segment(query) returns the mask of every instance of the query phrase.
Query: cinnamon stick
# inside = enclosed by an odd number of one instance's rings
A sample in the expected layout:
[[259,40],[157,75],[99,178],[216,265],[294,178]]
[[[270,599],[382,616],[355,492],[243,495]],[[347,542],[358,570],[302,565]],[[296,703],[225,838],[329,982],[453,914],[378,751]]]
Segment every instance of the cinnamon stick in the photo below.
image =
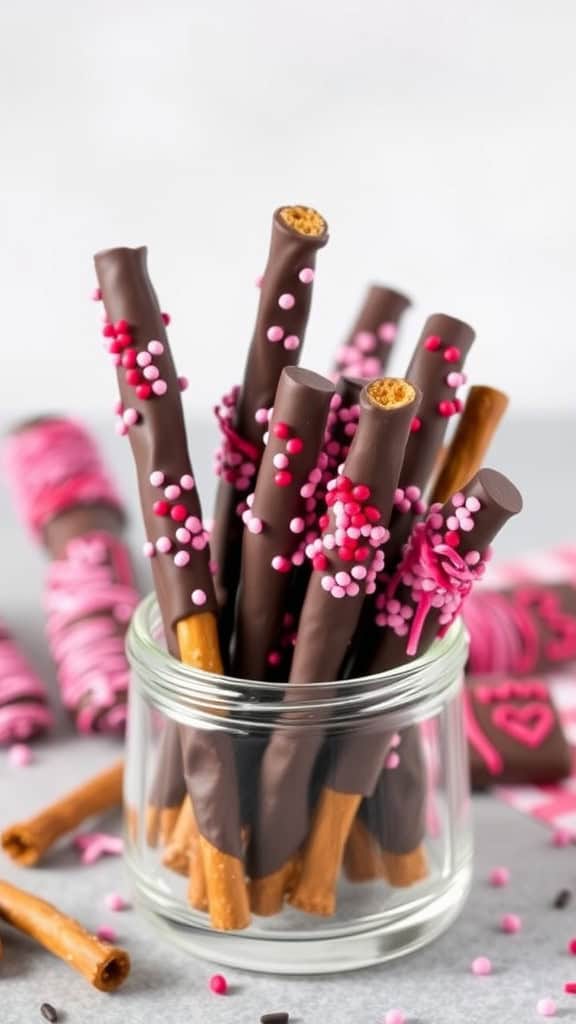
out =
[[220,610],[220,626],[223,650],[227,652],[232,630],[234,608],[239,577],[242,540],[242,513],[252,480],[241,468],[251,462],[253,474],[257,472],[264,450],[262,424],[255,418],[272,406],[282,368],[299,362],[310,310],[317,251],[328,242],[328,229],[324,218],[313,209],[303,206],[285,206],[276,210],[273,216],[269,255],[262,280],[257,317],[231,427],[224,439],[211,542],[212,556],[216,564],[215,584]]
[[[180,660],[202,670],[222,672],[216,620],[217,607],[200,504],[189,458],[180,391],[183,380],[176,375],[166,332],[166,318],[162,314],[147,271],[145,249],[118,248],[98,253],[94,261],[107,318],[104,329],[117,370],[120,398],[121,429],[128,433],[136,467],[141,505],[147,536],[144,552],[151,558],[156,592],[169,651]],[[250,922],[242,856],[238,790],[231,736],[206,730],[178,727],[183,761],[183,774],[201,835],[200,840],[212,924],[217,929],[244,928]]]
[[65,795],[31,818],[7,827],[2,832],[1,841],[4,852],[21,867],[34,867],[58,839],[70,832],[88,818],[108,811],[120,805],[122,800],[123,761],[118,762]]
[[103,942],[87,932],[79,923],[49,903],[0,879],[0,917],[13,927],[32,938],[81,974],[97,989],[104,992],[113,992],[127,979],[130,969],[130,959],[128,953],[122,949]]

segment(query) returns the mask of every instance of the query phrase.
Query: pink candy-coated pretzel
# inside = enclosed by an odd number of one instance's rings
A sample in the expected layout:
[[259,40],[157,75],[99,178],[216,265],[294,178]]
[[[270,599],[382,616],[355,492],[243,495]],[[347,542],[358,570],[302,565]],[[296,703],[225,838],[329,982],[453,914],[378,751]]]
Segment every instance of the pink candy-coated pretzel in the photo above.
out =
[[94,532],[68,542],[65,559],[53,561],[49,569],[45,597],[47,617],[47,633],[52,654],[56,662],[64,705],[75,712],[77,725],[81,732],[118,730],[124,726],[126,714],[125,701],[128,685],[128,670],[124,650],[124,632],[139,599],[134,587],[129,557],[123,544],[114,536],[104,532]]
[[46,691],[44,685],[16,646],[13,640],[0,624],[0,744],[26,740],[50,728],[53,723],[52,715],[46,704]]
[[31,532],[39,538],[45,525],[62,512],[81,504],[105,504],[121,510],[121,501],[105,469],[92,439],[80,424],[67,418],[44,419],[9,436],[4,444],[3,459],[6,475],[20,515]]

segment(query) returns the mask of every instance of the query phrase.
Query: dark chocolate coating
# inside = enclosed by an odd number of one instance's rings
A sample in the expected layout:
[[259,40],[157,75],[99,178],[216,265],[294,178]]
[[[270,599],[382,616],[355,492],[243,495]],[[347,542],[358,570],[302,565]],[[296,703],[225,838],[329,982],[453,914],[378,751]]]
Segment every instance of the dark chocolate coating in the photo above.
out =
[[[137,352],[145,351],[150,340],[160,340],[164,345],[164,354],[153,359],[168,387],[166,394],[143,401],[136,396],[135,389],[126,383],[124,369],[120,367],[117,374],[123,408],[135,408],[141,419],[128,430],[134,456],[147,539],[154,543],[165,534],[173,540],[177,526],[170,518],[154,515],[153,503],[162,497],[162,489],[151,486],[150,475],[155,469],[164,472],[167,484],[178,484],[182,475],[193,475],[186,443],[186,435],[179,386],[158,301],[148,274],[145,246],[137,249],[117,248],[98,253],[94,260],[105,309],[110,322],[128,321]],[[176,567],[172,553],[156,555],[151,561],[156,591],[165,625],[174,633],[177,622],[197,613],[216,612],[217,608],[207,549],[196,551],[190,547],[190,561],[186,567]],[[181,500],[191,516],[203,517],[198,494],[195,490],[183,492]],[[203,589],[207,599],[203,606],[193,605],[191,594],[194,589]]]
[[[405,295],[391,288],[380,285],[371,285],[367,290],[361,307],[344,343],[346,347],[354,348],[356,336],[363,331],[374,335],[374,349],[366,354],[379,360],[380,366],[379,374],[383,374],[388,364],[393,344],[378,337],[378,328],[383,324],[391,323],[398,325],[402,317],[411,304],[411,300]],[[337,374],[346,374],[346,365],[337,357],[332,370]]]
[[[334,387],[328,380],[312,372],[296,367],[287,367],[282,372],[274,403],[274,414],[270,424],[268,442],[258,474],[251,512],[262,520],[264,530],[257,535],[244,528],[242,570],[237,612],[236,641],[233,674],[240,678],[261,680],[266,678],[268,653],[277,642],[285,609],[291,574],[279,572],[272,568],[272,560],[277,554],[290,558],[298,547],[300,536],[290,531],[290,522],[295,517],[303,515],[305,502],[299,492],[317,463],[323,440],[326,420]],[[291,428],[291,435],[303,441],[303,449],[299,454],[289,455],[289,471],[293,477],[291,485],[280,487],[275,482],[276,469],[273,463],[274,456],[286,453],[286,440],[275,437],[274,426],[281,423]]]
[[[261,766],[259,811],[252,844],[252,869],[256,878],[277,871],[297,852],[306,835],[308,824],[308,791],[315,762],[324,739],[322,730],[311,731],[312,721],[308,722],[306,731],[297,732],[294,721],[289,733],[280,729],[272,734]],[[354,482],[367,484],[371,490],[371,502],[381,511],[381,525],[386,526],[389,518],[411,420],[418,407],[420,396],[416,390],[413,401],[389,410],[373,403],[365,388],[360,397],[360,421],[344,467],[344,474]],[[336,680],[360,614],[364,597],[363,587],[357,597],[334,598],[321,587],[322,572],[312,572],[300,620],[289,684],[311,684],[306,694],[313,696],[315,682]],[[335,552],[330,552],[331,571],[336,571],[350,565],[340,561]],[[294,694],[294,688],[288,684],[283,701],[288,708]],[[296,696],[301,699],[304,693],[299,685]],[[292,718],[287,710],[287,722]]]
[[[235,427],[237,433],[255,446],[261,458],[263,452],[262,429],[254,420],[257,409],[271,407],[282,369],[299,361],[310,309],[313,284],[303,284],[297,275],[304,268],[314,269],[317,251],[328,242],[327,228],[320,236],[304,235],[285,224],[280,216],[282,208],[278,208],[273,215],[270,249],[262,285],[256,321],[245,368],[239,399]],[[237,586],[240,572],[243,524],[236,511],[237,504],[246,496],[222,479],[218,487],[211,543],[212,554],[217,566],[215,585],[221,612],[221,630],[225,648],[229,644]],[[286,336],[295,335],[301,340],[297,350],[286,350],[282,342],[270,343],[266,331],[272,326],[282,326]],[[297,301],[291,310],[282,310],[277,301],[282,294],[292,294]]]
[[566,582],[549,583],[528,581],[513,587],[498,589],[484,589],[471,596],[464,609],[463,617],[470,634],[469,668],[471,672],[504,671],[516,676],[557,670],[576,659],[576,587]]
[[[133,388],[126,384],[123,368],[117,372],[123,407],[135,408],[140,416],[138,424],[130,428],[129,435],[136,466],[141,503],[148,539],[154,542],[162,535],[174,536],[178,524],[154,514],[152,505],[163,493],[149,483],[150,473],[158,469],[165,474],[166,484],[178,483],[183,474],[193,475],[187,448],[181,398],[176,374],[159,305],[147,272],[145,248],[135,249],[120,248],[99,253],[94,260],[105,309],[110,321],[127,320],[136,348],[144,352],[149,341],[155,339],[164,343],[164,353],[153,359],[168,387],[165,395],[140,402]],[[239,803],[233,746],[229,735],[177,726],[182,750],[184,775],[193,804],[200,832],[219,850],[237,857],[241,854]],[[197,552],[190,548],[190,562],[183,569],[174,565],[172,554],[155,556],[152,560],[153,575],[168,648],[172,656],[179,657],[176,629],[178,621],[200,613],[216,613],[216,602],[209,564],[208,548]],[[151,789],[155,797],[172,798],[179,790],[179,779],[167,765],[165,778],[161,775]],[[190,514],[202,518],[198,494],[195,490],[183,492],[181,500]],[[201,607],[193,604],[190,593],[197,587],[204,590],[207,600]],[[170,746],[172,766],[176,740],[169,734],[174,727],[169,725],[166,743]]]
[[[477,789],[483,789],[493,785],[550,784],[570,774],[571,764],[571,752],[562,728],[558,713],[551,695],[546,677],[529,677],[522,680],[511,679],[505,675],[468,678],[466,687],[467,715],[472,786]],[[478,729],[500,758],[499,770],[491,770],[473,738]],[[481,699],[482,694],[487,695],[489,699]]]
[[[361,818],[385,851],[397,854],[406,854],[416,850],[424,838],[426,826],[426,802],[427,792],[425,783],[426,769],[419,730],[417,726],[410,726],[402,731],[399,749],[400,763],[395,769],[384,768],[381,773],[376,798],[363,801],[359,812]],[[401,777],[401,786],[397,783]]]
[[179,736],[178,727],[172,720],[167,719],[159,741],[156,759],[156,768],[152,784],[148,794],[148,803],[161,809],[172,808],[180,806],[186,794],[186,787],[183,772],[182,750]]

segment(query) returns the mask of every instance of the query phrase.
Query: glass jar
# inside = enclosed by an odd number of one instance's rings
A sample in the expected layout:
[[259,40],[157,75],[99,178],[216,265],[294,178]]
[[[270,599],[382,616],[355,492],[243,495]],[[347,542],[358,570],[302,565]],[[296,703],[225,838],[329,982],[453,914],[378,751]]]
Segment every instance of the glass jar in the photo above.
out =
[[[172,659],[163,647],[161,623],[155,600],[149,596],[136,610],[126,643],[133,676],[130,695],[125,782],[126,858],[137,902],[166,935],[193,954],[229,966],[269,972],[310,974],[355,969],[391,959],[421,947],[448,927],[464,903],[470,883],[472,851],[467,752],[462,714],[462,681],[467,652],[466,632],[459,622],[426,655],[398,669],[364,679],[292,688],[290,704],[282,703],[286,684],[242,681],[203,673]],[[258,830],[253,819],[262,795],[262,759],[282,733],[285,741],[317,750],[305,808],[298,809],[308,822],[308,837],[300,847],[286,901],[270,917],[253,914],[250,926],[240,931],[216,931],[207,913],[190,904],[197,861],[190,835],[177,825],[184,786],[179,755],[169,755],[171,736],[227,737],[235,755],[248,877]],[[311,837],[327,786],[341,803],[334,843],[313,843]],[[316,857],[316,884],[322,891],[312,913],[293,907],[305,866]],[[371,766],[371,794],[356,781],[354,766]],[[342,867],[333,878],[321,868],[324,855]],[[281,824],[284,831],[291,828],[291,792]],[[248,880],[258,909],[258,880]],[[356,759],[346,777],[346,750]],[[154,795],[162,779],[164,807]],[[227,807],[214,803],[214,815],[226,815]],[[212,780],[194,780],[209,793]],[[260,842],[269,843],[270,835],[260,829]]]

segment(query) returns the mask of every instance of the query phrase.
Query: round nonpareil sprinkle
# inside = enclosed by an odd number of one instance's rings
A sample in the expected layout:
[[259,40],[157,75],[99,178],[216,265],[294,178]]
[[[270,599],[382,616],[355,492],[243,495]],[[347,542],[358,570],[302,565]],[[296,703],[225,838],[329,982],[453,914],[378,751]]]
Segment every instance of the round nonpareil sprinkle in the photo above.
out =
[[561,828],[554,831],[551,839],[552,845],[558,848],[564,848],[572,844],[574,838],[573,833],[566,829]]
[[557,1004],[551,997],[547,997],[539,1000],[536,1006],[537,1013],[542,1016],[549,1017],[555,1016],[557,1011]]
[[574,939],[571,939],[568,945],[568,950],[571,954],[576,956],[576,938],[572,938]]
[[521,930],[522,926],[521,918],[517,915],[512,913],[508,913],[501,918],[500,927],[503,932],[507,934],[516,934]]
[[492,972],[492,964],[489,958],[481,956],[476,958],[472,961],[471,968],[472,973],[477,976],[489,976]]
[[227,994],[228,984],[226,978],[220,974],[214,974],[209,981],[209,988],[214,994],[223,995]]
[[499,866],[491,869],[489,876],[489,881],[492,886],[497,887],[502,887],[507,885],[510,880],[510,872],[508,868],[503,866]]
[[105,905],[110,911],[119,912],[129,909],[131,905],[129,901],[124,898],[119,892],[109,892],[104,898]]
[[116,942],[117,938],[117,934],[115,930],[111,927],[107,925],[101,925],[97,930],[96,934],[99,939],[104,942],[112,943]]
[[28,766],[33,762],[34,758],[33,752],[27,744],[18,743],[11,746],[8,754],[8,758],[11,765],[18,768]]
[[405,1012],[401,1009],[397,1008],[392,1008],[386,1012],[384,1019],[384,1024],[406,1024],[406,1020],[407,1020]]

